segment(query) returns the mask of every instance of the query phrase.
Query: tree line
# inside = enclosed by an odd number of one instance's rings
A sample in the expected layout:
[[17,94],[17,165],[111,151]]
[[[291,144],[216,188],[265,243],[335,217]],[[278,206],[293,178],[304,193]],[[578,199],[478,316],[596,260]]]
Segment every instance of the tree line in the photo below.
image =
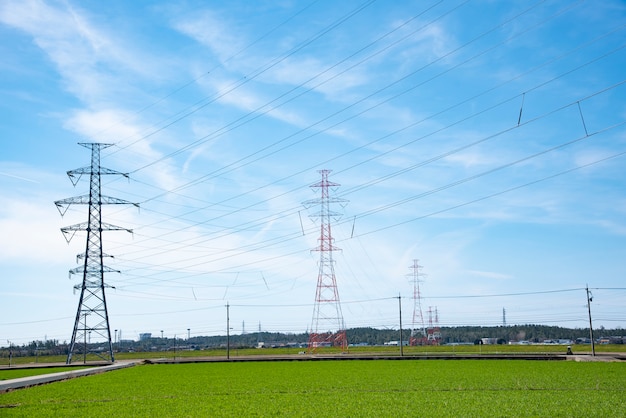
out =
[[[261,342],[265,347],[300,346],[308,342],[308,333],[255,332],[228,336],[195,336],[188,339],[182,338],[178,339],[153,337],[140,340],[124,340],[114,343],[114,351],[151,351],[168,350],[178,347],[188,349],[205,349],[225,347],[228,343],[233,348],[258,347]],[[489,327],[479,326],[441,327],[441,344],[464,343],[475,343],[484,338],[496,339],[500,343],[507,343],[511,341],[527,341],[533,343],[540,343],[547,340],[565,340],[588,339],[590,335],[589,328],[568,328],[553,326],[527,324]],[[66,342],[61,343],[57,340],[47,340],[45,341],[35,341],[22,345],[12,345],[0,348],[0,357],[17,356],[56,355],[67,353],[68,347]],[[384,345],[387,341],[400,341],[400,329],[380,329],[363,327],[350,329],[346,331],[349,344]],[[613,336],[626,337],[626,330],[619,328],[609,330],[602,327],[594,331],[594,339]],[[409,340],[411,329],[402,329],[402,340]],[[623,343],[624,339],[612,339],[612,343]],[[88,345],[94,349],[103,343],[95,343]]]

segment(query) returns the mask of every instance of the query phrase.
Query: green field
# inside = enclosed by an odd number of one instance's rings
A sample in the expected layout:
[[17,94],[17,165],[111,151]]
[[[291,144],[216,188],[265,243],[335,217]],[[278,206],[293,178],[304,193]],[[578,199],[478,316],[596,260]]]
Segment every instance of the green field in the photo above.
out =
[[[418,356],[441,355],[449,356],[462,355],[478,355],[501,354],[521,355],[530,354],[565,354],[567,346],[561,345],[461,345],[457,346],[447,345],[439,346],[423,346],[403,347],[404,354],[408,356]],[[171,351],[129,352],[115,353],[115,360],[163,358],[216,357],[226,357],[226,348],[217,348],[219,349]],[[271,356],[296,355],[306,349],[300,348],[269,348],[265,349],[247,348],[231,348],[230,353],[231,358],[246,356]],[[400,347],[394,346],[366,346],[364,347],[350,347],[347,355],[390,355],[400,356]],[[22,357],[13,357],[12,365],[23,365],[41,363],[65,363],[66,358],[65,354],[56,356]],[[626,353],[626,345],[603,345],[595,346],[596,353]],[[591,345],[572,345],[574,354],[591,354]],[[324,348],[320,350],[318,354],[339,354],[341,350]],[[103,360],[92,354],[88,354],[87,362]],[[0,366],[9,366],[9,359],[0,357]],[[81,364],[83,358],[79,355],[74,357],[74,364]]]
[[340,361],[307,361],[202,363],[146,365],[0,394],[0,416],[238,416],[464,416],[623,416],[626,396],[626,364],[619,362],[530,361],[526,360],[346,360]]
[[52,367],[30,368],[19,368],[0,370],[0,381],[3,380],[20,378],[24,377],[63,372],[80,369],[85,367],[73,367]]

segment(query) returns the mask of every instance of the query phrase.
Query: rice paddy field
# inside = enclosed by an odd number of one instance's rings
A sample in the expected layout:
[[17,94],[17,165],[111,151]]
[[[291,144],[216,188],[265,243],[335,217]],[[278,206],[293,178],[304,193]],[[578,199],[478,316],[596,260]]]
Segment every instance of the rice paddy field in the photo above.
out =
[[[531,354],[562,355],[566,353],[566,345],[461,345],[457,346],[449,345],[439,346],[417,346],[403,347],[404,356],[434,356],[485,355],[509,355],[514,356]],[[157,358],[180,359],[195,357],[227,357],[226,348],[198,350],[119,352],[115,354],[115,360],[153,359]],[[261,356],[296,356],[303,351],[303,348],[290,347],[260,349],[252,348],[231,348],[230,357],[235,359],[240,357]],[[400,356],[400,347],[394,346],[363,346],[363,347],[349,347],[349,355],[369,355]],[[58,356],[20,357],[14,357],[11,362],[14,365],[24,365],[60,363],[65,363],[66,355],[56,355]],[[614,344],[596,345],[595,353],[626,353],[626,346]],[[574,354],[591,355],[591,345],[572,345]],[[328,348],[320,348],[318,354],[324,355],[334,355],[341,354],[340,349]],[[87,357],[87,363],[101,360],[102,359],[90,353]],[[8,367],[10,363],[6,357],[0,357],[0,366]],[[82,363],[82,357],[79,355],[74,358],[73,365]],[[0,379],[3,373],[0,368]]]
[[626,362],[595,362],[507,360],[326,360],[322,361],[269,361],[166,364],[148,364],[0,394],[0,416],[75,416],[192,417],[221,416],[232,417],[255,416],[337,416],[360,417],[401,416],[568,416],[623,416],[626,412]]

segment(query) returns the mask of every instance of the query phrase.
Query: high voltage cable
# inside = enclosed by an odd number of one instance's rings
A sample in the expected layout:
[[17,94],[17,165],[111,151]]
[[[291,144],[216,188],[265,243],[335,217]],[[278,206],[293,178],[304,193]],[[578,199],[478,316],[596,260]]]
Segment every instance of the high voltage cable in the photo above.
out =
[[[373,144],[381,140],[414,126],[481,96],[497,88],[533,71],[544,66],[548,63],[568,55],[577,50],[622,29],[626,25],[622,25],[605,34],[556,58],[551,59],[544,63],[530,70],[474,96],[427,117],[419,121],[378,138],[366,144],[348,151],[340,155],[327,160],[323,164],[330,162]],[[544,82],[524,92],[523,94],[530,92],[588,65],[622,49],[626,44],[615,49],[547,81]],[[449,125],[441,129],[425,136],[416,139],[387,151],[379,154],[334,174],[337,174],[383,156],[440,131],[448,128],[453,125]],[[461,120],[456,123],[460,123],[510,101],[519,95],[510,98]],[[306,168],[298,172],[271,183],[272,184],[288,179],[298,174],[308,171],[313,168]],[[370,183],[374,184],[394,176],[394,173],[382,178],[372,180]],[[170,217],[171,219],[182,218],[186,214]],[[344,194],[351,193],[355,189],[348,189]],[[235,197],[240,197],[251,192],[245,192]],[[220,203],[212,203],[208,207],[222,204]],[[266,186],[262,186],[253,190],[258,190]],[[149,184],[139,181],[139,183],[149,185]],[[362,185],[357,187],[362,188],[367,186]],[[187,213],[188,214],[193,213],[198,209]],[[398,174],[405,171],[399,171]]]
[[[424,215],[390,225],[358,235],[361,236],[367,235],[403,225],[412,222],[460,208],[472,204],[482,201],[517,190],[526,187],[551,179],[603,162],[626,155],[626,151],[625,151],[583,165],[548,176],[516,186],[491,194],[469,201]],[[610,128],[611,129],[617,127],[626,125],[626,121],[621,123]],[[597,132],[592,135],[595,135]]]
[[[298,89],[344,62],[350,58],[365,50],[381,40],[405,26],[435,6],[441,3],[442,1],[439,2],[409,19],[396,27],[342,60],[292,89],[288,92],[283,94],[277,98],[261,106],[257,109],[248,113],[242,117],[221,128],[215,132],[219,132],[228,127],[232,124],[246,117],[251,115],[289,93]],[[348,70],[345,70],[306,90],[305,93],[324,84],[342,74]],[[174,189],[145,200],[144,203],[170,193],[177,194],[176,189]],[[365,59],[369,59],[373,56],[391,47],[387,46],[375,54],[369,56]],[[143,184],[153,187],[151,184],[134,179],[134,181]],[[402,40],[418,31],[423,29],[425,25],[419,29],[402,38]],[[213,203],[208,207],[219,205],[221,203]],[[186,215],[186,214],[175,216],[174,218],[179,218]],[[264,112],[254,117],[256,118],[268,112]],[[287,101],[280,104],[282,105],[294,99],[292,98]],[[397,41],[390,45],[396,45],[399,41]],[[357,65],[352,65],[349,69],[353,68]],[[190,214],[195,212],[195,210],[187,213]],[[451,10],[456,10],[460,5]],[[300,93],[297,97],[301,96],[304,93]],[[452,11],[448,11],[444,16]],[[275,110],[278,106],[271,109]],[[188,198],[189,196],[180,195]],[[363,59],[359,64],[365,61]],[[248,119],[245,123],[250,122]],[[197,182],[195,179],[192,183]]]
[[[393,33],[425,12],[420,13],[397,27],[386,33],[364,47],[330,67],[269,102],[264,104],[253,111],[247,113],[241,117],[217,130],[199,139],[192,144],[198,145],[214,138],[216,134],[221,135],[260,117],[275,109],[332,80],[390,47],[388,46],[342,71],[306,90],[272,108],[260,113],[257,112],[288,94],[295,91],[349,59],[351,57],[368,48]],[[228,165],[172,190],[168,190],[161,194],[146,200],[146,202],[206,180],[207,177],[215,175],[226,168],[244,160],[276,144],[285,141],[294,135],[291,135],[275,143]],[[426,27],[434,22],[450,13],[469,1],[468,0],[460,4],[419,29],[410,33],[412,34]],[[243,122],[233,128],[231,125],[243,120]],[[315,125],[313,125],[300,131],[305,131]],[[134,172],[138,171],[144,168],[144,167],[132,171]],[[171,154],[164,157],[165,159],[173,155]],[[246,120],[248,116],[254,116]],[[396,41],[391,45],[396,45]]]
[[[242,117],[221,128],[215,132],[219,132],[228,127],[232,124],[253,114],[257,111],[267,106],[290,92],[294,91],[303,86],[339,65],[360,52],[365,50],[381,40],[405,26],[443,1],[439,2],[430,7],[409,19],[400,25],[376,39],[344,59],[297,86],[288,92],[283,94],[277,98],[263,105],[256,110],[248,113]],[[307,92],[322,85],[348,71],[345,70],[340,73],[333,76],[299,94],[298,97]],[[161,194],[144,201],[144,203],[170,193],[176,194],[177,189],[169,190]],[[354,65],[348,68],[350,69],[381,52],[389,48],[389,44],[388,46],[379,51],[375,54],[369,56],[365,59]],[[458,8],[469,0],[462,3],[438,18],[438,19],[450,13]],[[422,29],[426,26],[424,26],[419,29],[414,31],[402,38],[402,40]],[[136,180],[136,182],[151,186],[150,184]],[[294,99],[293,97],[285,102],[281,103],[280,106]],[[260,116],[269,112],[269,110],[259,115],[255,116],[255,119]],[[199,180],[195,180],[189,184],[194,184]],[[174,218],[179,218],[186,215],[179,215]],[[390,45],[396,45],[399,41],[397,41]],[[200,139],[208,138],[211,134]],[[220,205],[214,203],[209,206]],[[252,119],[243,122],[247,123]],[[278,107],[276,105],[272,110]],[[196,211],[186,213],[189,214]],[[429,24],[433,22],[432,20]]]
[[413,86],[362,111],[330,126],[298,140],[253,160],[237,166],[226,171],[224,169],[246,160],[261,152],[269,149],[299,134],[307,131],[319,125],[367,100],[409,78],[428,67],[452,55],[514,20],[516,18],[528,12],[539,3],[533,6],[497,25],[475,37],[471,40],[421,67],[364,97],[308,126],[273,143],[226,166],[216,170],[188,183],[173,189],[175,191],[188,187],[215,177],[218,174],[224,174],[240,168],[279,152],[289,148],[306,140],[310,139],[339,125],[355,118],[388,102],[401,96],[430,81],[455,69],[519,36],[524,33],[569,10],[572,6],[566,7],[547,19],[517,34],[512,36],[490,48],[450,68],[439,73],[426,81]]
[[511,293],[494,294],[476,295],[459,295],[437,296],[430,296],[424,299],[456,299],[479,298],[506,297],[515,296],[522,296],[535,295],[546,294],[561,293],[579,291],[586,289],[582,286],[581,288],[561,289],[557,290],[543,291],[521,292]]
[[[268,64],[257,69],[251,74],[244,76],[242,80],[229,86],[226,91],[219,92],[216,96],[214,96],[207,102],[187,114],[184,115],[163,127],[151,133],[150,136],[183,119],[205,107],[235,90],[241,86],[255,79],[264,73],[269,70],[331,31],[362,11],[377,0],[368,0],[329,26],[313,37],[296,47],[291,49],[288,53],[272,61]],[[144,169],[166,159],[179,154],[201,143],[202,138],[137,169],[130,172],[133,173]],[[137,142],[145,138],[145,136],[134,142]]]
[[[241,193],[240,195],[233,197],[230,198],[219,203],[223,203],[229,200],[231,200],[237,197],[241,196]],[[558,15],[564,12],[564,10],[560,10],[556,15]],[[465,63],[469,60],[466,61],[458,65],[461,65]],[[331,126],[331,128],[333,127],[338,125],[339,124],[334,124],[336,125]],[[487,50],[488,51],[494,48],[494,47],[491,48]],[[485,51],[482,53],[478,55],[481,55],[485,53]],[[475,56],[470,59],[470,60],[472,59],[476,57],[477,56]],[[306,139],[311,138],[309,137],[305,138],[303,139]],[[380,103],[376,105],[378,106],[382,103]],[[252,206],[253,205],[246,207],[248,208]],[[258,188],[254,190],[257,190],[261,188]],[[236,211],[232,213],[235,213],[239,211]],[[513,37],[520,35],[518,34]],[[365,111],[372,109],[370,108]],[[317,133],[313,135],[313,136],[318,134]],[[474,41],[470,41],[470,43],[472,42]],[[448,70],[445,72],[449,71],[451,70]],[[326,128],[329,129],[331,129],[330,128]],[[211,206],[210,204],[209,208]],[[215,220],[215,218],[212,219]],[[503,24],[499,25],[500,26]],[[525,32],[527,31],[522,31]],[[485,34],[481,35],[482,36]],[[396,97],[398,96],[393,96]],[[346,120],[342,121],[343,122]],[[529,30],[528,28],[527,30]],[[453,68],[455,68],[454,66]],[[403,92],[402,94],[404,94]],[[375,105],[374,107],[376,107]],[[364,113],[363,111],[362,113]],[[256,159],[255,161],[257,161]],[[198,225],[197,223],[196,225]]]
[[[493,31],[514,19],[512,18],[483,33],[482,34],[463,45],[464,46],[459,47],[440,58],[426,65],[430,65],[448,56],[453,53],[474,42],[489,33]],[[344,120],[322,131],[323,132],[327,130],[355,117],[383,104],[410,90],[406,90],[406,91],[382,102],[380,102],[376,105],[365,110],[357,115]],[[180,190],[180,189],[197,183],[201,181],[206,181],[207,177],[217,173],[223,170],[222,168],[193,181],[177,188],[173,190]],[[464,64],[477,57],[495,48],[494,46],[481,53],[477,55],[475,55],[469,59],[459,64],[452,68],[452,69]],[[247,192],[230,198],[222,201],[222,202],[209,205],[202,208],[205,209],[214,205],[221,204],[228,201],[249,193],[252,191]],[[322,120],[322,121],[327,119],[338,114],[353,106],[356,102],[351,105],[338,112],[336,112],[330,116]],[[387,87],[380,89],[366,97],[360,100],[359,102],[363,101],[369,97],[389,87],[391,85],[387,85]],[[521,33],[519,33],[496,45],[496,47],[516,37],[520,35]],[[568,8],[560,10],[557,14],[551,16],[548,20],[565,12]],[[297,142],[297,143],[310,138],[314,136],[319,134],[320,132],[318,132],[308,137],[306,137]],[[529,11],[531,9],[527,9],[514,17],[517,17]],[[295,135],[293,134],[277,142],[279,143]],[[426,67],[422,67],[410,74],[414,74],[419,71]],[[311,127],[310,125],[309,127],[301,130],[298,132],[303,132]],[[438,74],[440,75],[447,72],[451,70],[450,68],[442,73]],[[524,33],[531,29],[526,28],[522,33]],[[247,157],[245,157],[239,160],[240,161],[250,157],[250,155]],[[182,217],[185,214],[176,216],[176,218]],[[189,214],[201,209],[196,209],[198,210],[186,213]],[[285,147],[277,151],[283,150],[288,147]],[[319,120],[316,124],[322,123]],[[162,196],[165,194],[161,194],[156,197]],[[153,198],[146,200],[146,202],[153,199]],[[253,190],[258,190],[263,187],[258,188]],[[261,157],[262,158],[269,156],[267,155]],[[392,85],[398,82],[396,80]],[[539,25],[539,24],[532,26],[535,27]],[[288,146],[293,146],[293,143]],[[544,20],[541,24],[545,23]],[[257,161],[261,158],[254,160]],[[242,167],[242,165],[236,168]],[[272,154],[276,152],[275,150]],[[405,76],[404,78],[409,77]],[[427,80],[429,81],[433,79]],[[424,84],[425,82],[420,84]],[[267,147],[263,149],[267,149]],[[249,164],[249,162],[245,164]],[[271,184],[275,184],[275,182]]]
[[[223,256],[216,260],[211,260],[214,261],[221,260],[243,254],[248,251],[241,251],[241,246],[237,249],[232,251],[239,251],[235,254],[233,254],[229,256]],[[262,245],[266,246],[270,243],[266,241],[264,241],[264,242],[252,244],[249,246],[258,246]],[[281,239],[281,241],[285,241],[285,236],[279,238],[275,238],[274,240],[279,239]],[[199,263],[200,265],[206,263]],[[203,273],[199,273],[200,276]],[[185,261],[183,260],[177,260],[180,261]],[[362,234],[360,235],[364,235],[366,234]],[[384,228],[385,229],[389,227]],[[293,237],[296,238],[296,236]],[[363,215],[358,215],[361,216]]]
[[[579,170],[608,160],[626,155],[625,151],[595,161],[554,174],[504,190],[453,206],[404,221],[396,223],[380,228],[359,234],[358,237],[367,235],[403,225],[430,217],[466,206],[517,190]],[[301,253],[304,251],[294,251],[289,253],[252,262],[229,267],[229,271],[246,266],[258,264],[267,261],[283,257]],[[223,257],[208,261],[205,263],[220,261],[227,257]],[[623,126],[626,122],[623,122],[617,126]],[[345,240],[339,240],[336,242],[341,242]],[[245,254],[244,252],[237,255]],[[196,265],[206,264],[200,263]]]
[[[508,98],[480,111],[474,113],[464,118],[458,120],[446,126],[386,151],[378,154],[334,174],[336,175],[354,168],[358,166],[382,157],[383,156],[431,136],[483,114],[530,92],[538,89],[561,78],[602,59],[625,48],[626,43],[596,58],[548,80],[520,94]],[[343,196],[396,176],[423,165],[425,163],[420,163],[395,172],[347,190],[341,194]],[[484,92],[474,96],[433,115],[427,117],[413,124],[391,133],[367,144],[370,145],[396,133],[423,122],[430,119],[435,116],[459,106],[472,100],[484,94]],[[451,153],[463,150],[485,141],[477,141],[459,148]],[[511,127],[511,130],[526,124],[528,121],[522,123],[518,120],[517,126]],[[566,107],[577,104],[571,102]],[[489,140],[492,137],[488,137],[483,140]],[[506,132],[507,131],[502,131],[496,135]],[[625,25],[621,25],[620,29],[624,27]],[[622,81],[616,85],[622,84]],[[491,91],[491,88],[485,92]]]
[[[566,293],[585,290],[585,287],[580,288],[558,289],[557,290],[539,291],[493,294],[481,295],[459,295],[437,296],[429,297],[426,299],[457,299],[480,298],[492,298],[518,296],[522,296],[539,295],[561,293]],[[284,304],[260,304],[232,303],[228,302],[230,307],[252,308],[279,308],[302,307],[311,307],[315,303],[302,303],[296,304],[292,303]],[[201,308],[186,309],[173,311],[132,314],[119,314],[122,316],[146,316],[154,314],[166,314],[190,312],[212,309],[222,308],[223,304],[218,305],[211,305]],[[397,300],[399,296],[384,297],[363,299],[342,301],[342,304],[350,305],[393,300]],[[402,299],[412,299],[411,297],[405,296],[401,296]]]
[[[396,202],[360,214],[357,218],[367,216],[396,206],[458,185],[495,172],[529,160],[553,151],[573,144],[605,131],[606,130],[600,130],[592,133],[587,133],[582,136],[572,140],[541,151],[539,152],[511,162],[463,179],[440,187],[418,195],[412,196]],[[522,126],[520,124],[487,137],[481,140],[439,155],[417,165],[421,166],[434,161],[437,161],[459,151],[469,148],[469,147],[501,135]],[[578,102],[567,105],[541,116],[540,118],[548,116],[572,106],[578,103]],[[626,83],[625,80],[605,90],[605,91]],[[621,126],[626,122],[625,122],[606,128],[608,130]],[[595,94],[588,97],[595,96]]]
[[[163,96],[133,113],[133,115],[138,115],[160,103],[177,93],[181,91],[205,77],[232,60],[276,31],[320,1],[321,0],[313,0],[313,1],[279,24],[274,27],[264,34],[245,46],[216,65],[212,68],[206,71],[199,76],[191,80],[176,88],[164,96]],[[116,149],[108,153],[107,157],[129,147],[134,143],[131,144],[123,146],[117,146]],[[111,129],[111,127],[119,125],[119,123],[115,123],[110,127],[105,129],[98,134],[99,135]],[[123,122],[129,120],[129,118],[120,121]]]
[[[396,206],[437,192],[475,179],[530,159],[535,158],[546,153],[580,141],[597,134],[602,131],[598,131],[586,136],[580,137],[571,141],[566,142],[510,163],[496,167],[490,170],[448,184],[424,193],[391,203],[381,208],[374,209],[354,216],[359,218],[373,214]],[[485,140],[494,138],[505,133],[519,128],[525,125],[531,124],[541,119],[572,106],[579,102],[584,101],[597,95],[604,93],[625,83],[626,81],[621,82],[574,101],[557,109],[547,112],[530,120],[526,121],[522,124],[513,126],[475,142],[473,144],[484,142]],[[469,145],[464,146],[444,153],[416,165],[420,166],[443,158],[461,150],[466,149]],[[202,242],[210,241],[230,234],[229,232],[215,237],[205,238],[201,241],[185,245],[197,245]],[[268,243],[264,241],[265,242],[249,244],[249,246],[260,246]],[[288,234],[294,238],[300,237],[298,233],[294,233]],[[145,257],[153,256],[156,254],[150,254]],[[214,221],[220,217],[208,220]],[[239,250],[246,247],[242,246]],[[273,238],[273,241],[279,238]],[[240,251],[239,254],[245,253]]]
[[[345,58],[322,71],[305,81],[299,84],[275,98],[216,130],[211,133],[204,136],[183,148],[167,155],[156,161],[155,163],[197,146],[251,122],[306,94],[323,85],[335,79],[364,62],[381,53],[426,27],[427,25],[406,35],[401,39],[391,44],[351,66],[313,86],[307,88],[303,91],[271,108],[260,112],[265,108],[282,98],[298,90],[365,50],[391,34],[397,31],[442,2],[441,0],[429,8],[421,12],[385,34]],[[152,163],[133,171],[134,173],[154,164]],[[463,3],[442,16],[446,15],[460,7]],[[191,116],[191,113],[184,116],[184,117]],[[227,167],[221,167],[221,170]],[[215,172],[209,174],[215,174]]]
[[[353,165],[337,173],[340,173],[354,168],[367,162],[378,158],[389,153],[397,150],[403,147],[438,133],[455,125],[461,123],[511,101],[520,96],[515,95],[498,103],[459,120],[428,134],[410,141],[383,153],[380,153],[366,160]],[[485,93],[483,92],[459,103],[445,109],[433,115],[427,117],[415,123],[379,138],[355,149],[350,150],[345,153],[325,161],[324,164],[351,153],[358,149],[368,146],[387,137],[431,118],[471,100]],[[396,176],[426,164],[423,162],[395,172],[371,181],[362,185],[357,186],[342,193],[343,196]],[[540,84],[526,91],[524,94],[535,90],[569,74],[574,71],[584,67],[624,48],[626,44],[624,44],[619,47],[603,55],[585,63]],[[313,169],[309,167],[296,173],[278,180],[271,184],[281,182],[294,176]],[[298,187],[280,195],[262,201],[256,204],[263,203],[291,192],[297,190],[302,187]],[[481,140],[457,149],[456,152],[463,150],[470,146],[477,145]],[[233,212],[228,213],[229,215],[247,209],[255,205],[250,205],[246,207]],[[278,215],[267,216],[275,219],[284,213],[283,211]],[[251,192],[244,192],[230,199],[242,196]],[[174,219],[181,218],[185,214],[173,217],[169,219]],[[266,186],[262,186],[253,190],[257,191]],[[222,204],[224,201],[220,203],[213,203],[212,205]],[[451,155],[452,152],[443,156]],[[219,219],[218,217],[211,220]],[[522,126],[521,122],[518,126]],[[199,224],[193,224],[196,226]],[[624,26],[623,24],[620,29]],[[441,159],[436,157],[436,159]]]
[[[613,158],[625,154],[621,153],[610,157],[590,163],[584,166],[578,167],[535,181],[503,191],[449,208],[403,222],[388,226],[372,231],[357,235],[362,236],[377,232],[410,222],[454,209],[508,192],[514,190],[551,178],[561,175]],[[488,171],[456,182],[408,199],[413,200],[439,191],[474,179],[481,176],[489,174],[497,170],[529,159],[545,153],[579,141],[589,137],[584,137],[573,140],[568,143],[557,146],[542,152]],[[234,250],[238,253],[227,256],[223,256],[196,265],[200,265],[212,262],[219,261],[244,254],[249,251],[241,251],[243,247],[239,247]],[[388,205],[386,207],[367,212],[362,214],[356,215],[356,218],[367,216],[372,214],[406,202],[407,198],[405,200]],[[267,240],[259,243],[250,244],[250,246],[266,246],[270,243]],[[285,236],[272,239],[282,242],[287,240]],[[291,239],[299,238],[299,234],[293,233]],[[618,126],[622,126],[625,122],[604,130],[612,129]],[[303,251],[297,251],[286,255],[300,253]],[[597,134],[601,132],[590,133],[590,136]],[[200,257],[194,257],[187,260],[192,260]],[[151,254],[153,257],[155,254]],[[202,275],[202,273],[197,274]]]
[[[254,41],[230,56],[223,61],[223,62],[216,65],[210,70],[206,71],[203,75],[191,81],[176,89],[172,92],[137,112],[136,114],[140,113],[150,107],[151,107],[169,97],[200,79],[211,73],[233,59],[259,42],[302,13],[320,0],[314,0],[314,1],[266,33]],[[108,155],[112,155],[121,150],[127,148],[140,140],[151,136],[157,132],[162,130],[166,127],[162,127],[146,136],[142,136],[139,140],[135,141],[129,145],[118,147],[118,149],[109,153]],[[206,100],[206,98],[189,107],[192,108]],[[178,113],[167,119],[170,119],[182,113],[183,112],[178,112]],[[189,114],[194,113],[200,109],[196,109]]]

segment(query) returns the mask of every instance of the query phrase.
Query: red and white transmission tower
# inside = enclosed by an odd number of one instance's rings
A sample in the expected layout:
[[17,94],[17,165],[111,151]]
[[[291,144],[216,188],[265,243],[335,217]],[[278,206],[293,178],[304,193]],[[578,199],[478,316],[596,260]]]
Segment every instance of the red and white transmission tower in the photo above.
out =
[[319,269],[313,316],[308,345],[310,352],[314,352],[317,348],[326,346],[339,347],[345,352],[348,346],[345,325],[341,308],[334,268],[333,252],[341,249],[334,246],[331,230],[331,218],[337,219],[341,215],[330,210],[330,203],[345,203],[347,200],[329,196],[329,188],[339,186],[339,184],[328,181],[328,176],[331,170],[319,170],[322,180],[309,187],[322,190],[319,198],[302,202],[305,207],[319,206],[319,211],[310,217],[320,219],[320,231],[319,246],[312,250],[320,252]]
[[409,267],[412,271],[410,275],[413,286],[413,300],[414,304],[413,311],[412,323],[410,340],[409,341],[411,346],[424,345],[427,341],[423,315],[421,304],[421,296],[419,283],[421,282],[420,277],[424,275],[418,270],[423,267],[418,264],[418,260],[414,258],[413,264]]
[[441,340],[441,333],[439,325],[439,321],[437,307],[434,308],[434,324],[433,321],[433,307],[429,305],[428,316],[428,323],[429,325],[427,331],[427,341],[428,345],[439,345]]

